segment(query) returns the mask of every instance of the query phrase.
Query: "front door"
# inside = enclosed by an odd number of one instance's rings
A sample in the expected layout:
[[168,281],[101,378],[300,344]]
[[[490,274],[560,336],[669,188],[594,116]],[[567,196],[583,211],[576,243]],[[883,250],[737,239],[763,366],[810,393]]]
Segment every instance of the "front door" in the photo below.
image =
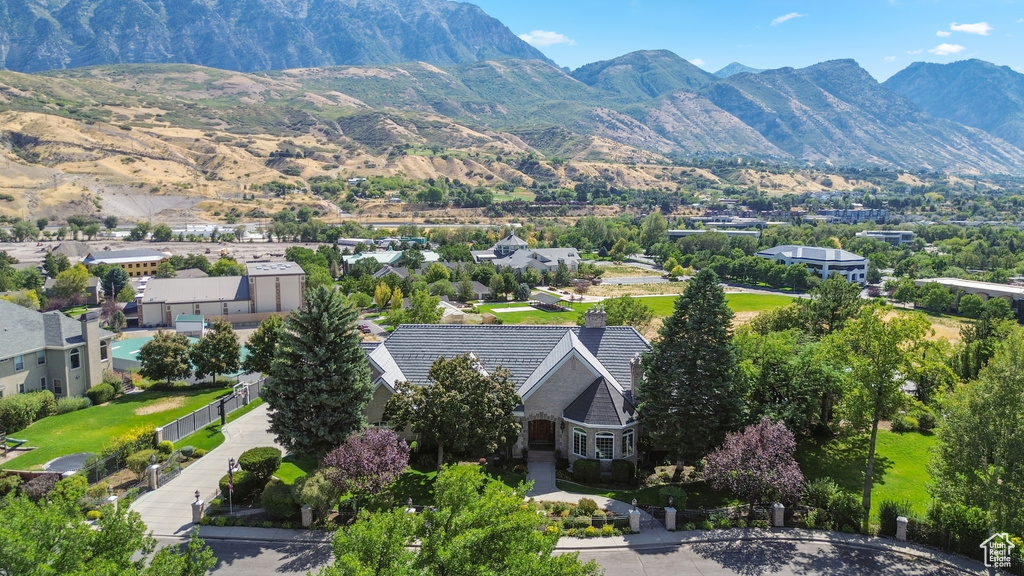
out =
[[532,450],[553,450],[555,446],[555,422],[547,420],[534,420],[529,422],[529,448]]

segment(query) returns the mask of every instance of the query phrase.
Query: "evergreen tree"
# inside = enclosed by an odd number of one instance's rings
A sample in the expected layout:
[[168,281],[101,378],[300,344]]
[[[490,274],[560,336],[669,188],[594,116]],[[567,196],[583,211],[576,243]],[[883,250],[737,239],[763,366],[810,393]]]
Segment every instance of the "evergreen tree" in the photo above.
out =
[[737,379],[737,361],[730,334],[733,314],[727,305],[716,274],[709,269],[702,269],[676,301],[673,315],[665,320],[658,339],[642,360],[646,378],[637,388],[636,397],[640,418],[658,445],[666,447],[675,458],[680,471],[684,462],[696,462],[724,441],[725,435],[738,427],[741,408],[739,391],[734,390]]
[[130,278],[127,272],[120,266],[112,266],[105,274],[102,278],[102,286],[104,291],[110,290],[107,293],[110,298],[116,298],[119,293],[129,284]]
[[274,314],[263,321],[257,329],[249,338],[246,345],[249,353],[242,365],[243,369],[248,372],[253,372],[266,374],[270,372],[272,363],[284,328],[284,321],[280,315]]
[[230,324],[223,320],[219,320],[214,323],[213,330],[201,338],[196,344],[191,347],[189,356],[192,363],[195,367],[196,377],[203,378],[212,374],[214,383],[218,374],[232,373],[238,371],[240,367],[240,346],[239,341]]
[[364,426],[363,409],[372,397],[369,366],[365,354],[359,346],[360,334],[355,325],[357,314],[354,308],[346,304],[344,297],[330,287],[321,286],[307,292],[305,308],[294,312],[286,319],[278,350],[270,371],[272,377],[264,392],[264,397],[270,408],[270,430],[287,450],[319,458],[343,443],[350,435]]
[[169,385],[172,379],[181,379],[188,378],[192,373],[192,368],[189,362],[189,344],[188,339],[185,335],[159,330],[153,339],[142,346],[139,352],[139,360],[141,364],[140,372],[143,376],[152,380],[165,380]]

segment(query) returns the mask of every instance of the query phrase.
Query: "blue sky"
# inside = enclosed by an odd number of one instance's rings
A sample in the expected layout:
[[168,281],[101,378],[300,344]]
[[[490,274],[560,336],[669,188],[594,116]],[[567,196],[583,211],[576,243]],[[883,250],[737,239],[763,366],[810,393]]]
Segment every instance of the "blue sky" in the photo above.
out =
[[734,61],[756,68],[803,67],[830,59],[854,58],[880,82],[916,61],[946,63],[975,57],[1024,72],[1024,0],[821,0],[817,1],[741,0],[472,0],[560,65],[572,68],[642,49],[669,49],[712,73]]

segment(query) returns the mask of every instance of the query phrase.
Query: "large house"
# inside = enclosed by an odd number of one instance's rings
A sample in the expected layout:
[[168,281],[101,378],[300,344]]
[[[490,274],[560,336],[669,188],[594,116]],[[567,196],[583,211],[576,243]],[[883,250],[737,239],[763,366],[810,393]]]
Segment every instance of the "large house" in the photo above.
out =
[[153,278],[146,284],[138,309],[138,324],[145,327],[172,326],[178,315],[201,315],[207,318],[222,318],[234,324],[259,322],[274,313],[286,313],[301,307],[305,290],[305,273],[297,264],[290,262],[255,262],[246,264],[247,274],[242,276],[199,277],[195,278]]
[[74,320],[57,311],[41,313],[0,299],[0,397],[40,390],[51,390],[56,397],[81,396],[90,388],[101,382],[103,369],[109,365],[113,334],[100,328],[96,315],[83,315],[81,320]]
[[801,264],[806,266],[821,279],[826,279],[834,274],[842,275],[848,282],[864,285],[867,281],[868,260],[861,256],[841,249],[788,245],[781,245],[756,252],[757,256],[789,266],[796,264]]
[[614,459],[636,460],[638,423],[631,393],[642,375],[639,360],[650,344],[632,327],[616,326],[606,327],[606,312],[593,308],[586,316],[586,326],[580,327],[501,325],[401,325],[383,342],[368,352],[375,394],[365,410],[367,421],[381,425],[385,403],[394,394],[396,384],[405,381],[420,385],[430,385],[428,373],[435,359],[470,353],[479,359],[485,371],[501,366],[509,370],[524,403],[514,411],[523,431],[512,449],[516,456],[524,450],[558,451],[571,462],[586,458],[610,462]]
[[514,233],[494,244],[490,250],[472,252],[474,259],[477,263],[486,262],[492,262],[496,268],[510,268],[516,272],[523,272],[531,267],[539,272],[554,273],[563,262],[572,273],[577,270],[582,259],[577,248],[564,248],[530,249],[526,241],[518,237]]
[[170,259],[170,254],[151,249],[136,249],[132,250],[91,252],[82,262],[88,269],[100,264],[122,266],[130,277],[152,276],[156,271],[160,263],[166,262]]

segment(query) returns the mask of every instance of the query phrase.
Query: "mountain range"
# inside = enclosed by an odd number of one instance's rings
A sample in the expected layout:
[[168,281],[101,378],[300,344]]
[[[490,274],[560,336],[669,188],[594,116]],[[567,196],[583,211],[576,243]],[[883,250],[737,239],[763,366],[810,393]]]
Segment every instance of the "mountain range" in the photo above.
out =
[[[235,134],[274,133],[330,135],[377,155],[402,145],[468,150],[497,140],[550,157],[621,161],[689,156],[754,156],[782,163],[967,172],[1024,173],[1024,74],[976,60],[946,64],[913,64],[881,85],[853,60],[835,60],[800,69],[758,70],[734,63],[712,75],[667,50],[640,51],[566,72],[474,5],[437,0],[0,0],[0,67],[45,74],[51,83],[14,73],[0,74],[0,109],[70,114],[85,107],[65,105],[71,94],[92,106],[108,106],[114,99],[158,106],[163,120],[191,127],[197,122],[182,110],[202,111],[205,123]],[[160,64],[172,61],[210,67]],[[210,69],[249,71],[221,73]]]

